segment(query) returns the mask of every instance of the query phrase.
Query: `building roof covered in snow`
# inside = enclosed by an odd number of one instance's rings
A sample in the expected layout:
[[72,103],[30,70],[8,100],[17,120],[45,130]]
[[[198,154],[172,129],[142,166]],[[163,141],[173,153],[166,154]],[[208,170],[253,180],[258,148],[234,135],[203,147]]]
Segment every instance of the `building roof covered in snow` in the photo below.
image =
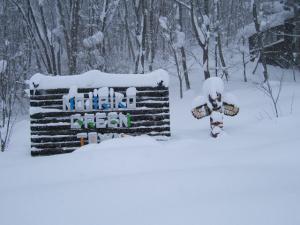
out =
[[92,70],[82,74],[78,75],[55,76],[45,75],[38,73],[32,76],[28,83],[31,89],[48,89],[65,88],[69,88],[73,86],[80,88],[87,88],[110,87],[127,87],[131,86],[136,87],[146,86],[155,87],[161,85],[168,87],[169,83],[169,76],[167,71],[160,69],[147,74],[112,74],[106,73],[96,70]]
[[[294,14],[293,10],[287,10],[283,3],[277,2],[264,2],[263,5],[262,9],[264,12],[264,16],[261,18],[260,23],[260,27],[261,31],[265,31],[273,27],[275,27],[284,24],[285,21],[294,17]],[[249,37],[255,34],[256,32],[254,21],[238,31],[238,33],[237,37],[239,38],[243,36],[245,37]]]

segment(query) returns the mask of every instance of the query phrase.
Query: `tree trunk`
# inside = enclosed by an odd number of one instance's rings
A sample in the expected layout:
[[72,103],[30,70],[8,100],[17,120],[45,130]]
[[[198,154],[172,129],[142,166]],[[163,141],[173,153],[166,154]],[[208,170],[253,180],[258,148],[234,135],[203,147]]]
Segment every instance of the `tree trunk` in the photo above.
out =
[[210,78],[210,75],[208,62],[209,58],[208,43],[207,44],[206,42],[205,47],[203,50],[203,64],[204,74],[204,78],[206,79]]
[[[190,8],[192,25],[195,35],[197,41],[199,45],[202,49],[203,53],[203,62],[204,78],[207,79],[210,77],[209,67],[208,63],[209,57],[208,44],[209,46],[209,38],[208,36],[204,39],[206,40],[201,40],[201,39],[199,32],[203,32],[204,31],[200,31],[199,28],[198,24],[197,17],[195,14],[195,10],[193,0],[191,0],[190,3],[191,4]],[[205,0],[205,12],[208,12],[208,0]],[[207,33],[203,33],[203,35],[200,35],[203,36],[207,35],[209,34]],[[209,26],[206,26],[206,29],[209,29]]]
[[80,1],[81,0],[73,0],[72,5],[72,10],[71,15],[72,13],[71,22],[71,30],[70,34],[71,38],[70,51],[70,72],[71,74],[75,74],[77,71],[77,62],[78,44],[78,37],[79,19]]
[[147,9],[146,0],[142,0],[142,4],[143,20],[142,33],[141,50],[141,63],[142,69],[141,73],[144,74],[145,72],[145,60],[146,44],[147,26]]
[[[190,85],[188,70],[187,65],[187,63],[185,49],[183,46],[180,49],[181,53],[182,65],[183,69],[183,73],[185,81],[186,86],[186,90],[189,90],[191,88]],[[179,2],[178,4],[179,10],[179,19],[180,31],[183,32],[183,13],[182,6]]]
[[268,81],[268,73],[266,61],[264,50],[263,35],[261,31],[260,30],[260,25],[258,21],[257,8],[256,3],[253,3],[253,18],[257,35],[258,41],[258,46],[260,54],[260,58],[263,66],[264,71],[263,69],[264,82]]
[[155,54],[155,37],[154,20],[154,0],[150,0],[149,13],[149,28],[150,36],[149,41],[150,41],[149,45],[150,49],[150,58],[149,67],[149,71],[153,71],[153,66]]
[[245,48],[245,37],[242,37],[243,49],[242,53],[243,67],[244,81],[245,82],[247,82],[246,68],[245,55],[244,46]]

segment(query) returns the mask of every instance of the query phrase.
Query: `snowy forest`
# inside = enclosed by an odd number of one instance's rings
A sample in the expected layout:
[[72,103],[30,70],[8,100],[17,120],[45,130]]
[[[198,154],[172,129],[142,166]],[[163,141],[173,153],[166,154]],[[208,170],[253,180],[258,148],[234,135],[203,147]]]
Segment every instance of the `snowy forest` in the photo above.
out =
[[251,225],[300,225],[300,151],[300,0],[0,0],[0,225],[84,225],[88,224],[105,225],[147,225],[194,225],[203,224],[226,225],[238,224]]

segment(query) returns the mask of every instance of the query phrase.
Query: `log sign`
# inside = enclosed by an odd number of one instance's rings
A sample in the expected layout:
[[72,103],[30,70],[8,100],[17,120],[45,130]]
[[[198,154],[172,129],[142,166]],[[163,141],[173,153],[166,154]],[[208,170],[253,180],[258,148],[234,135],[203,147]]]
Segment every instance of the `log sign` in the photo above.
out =
[[29,86],[28,94],[30,98],[30,110],[31,154],[33,156],[58,154],[71,152],[88,143],[99,143],[106,139],[128,136],[148,135],[158,140],[164,140],[171,136],[170,123],[169,96],[169,76],[166,70],[158,70],[145,74],[108,74],[97,70],[93,70],[77,75],[51,76],[52,75],[34,74],[27,82]]
[[[88,93],[88,98],[84,98],[84,94],[77,93],[77,87],[74,86],[69,89],[69,93],[63,96],[63,111],[68,112],[74,112],[70,117],[70,129],[90,129],[92,130],[96,128],[131,128],[131,114],[129,113],[117,112],[113,110],[121,109],[136,109],[136,88],[132,87],[127,88],[125,97],[123,93],[115,92],[113,88],[103,87]],[[88,138],[88,143],[97,143],[103,140],[122,136],[122,134],[111,133],[105,134],[99,134],[96,132],[89,132],[87,133],[78,133],[77,136],[80,140],[81,145],[84,145],[84,139]],[[81,114],[75,112],[85,112],[100,111],[92,114],[90,113]],[[111,112],[103,112],[107,110]]]

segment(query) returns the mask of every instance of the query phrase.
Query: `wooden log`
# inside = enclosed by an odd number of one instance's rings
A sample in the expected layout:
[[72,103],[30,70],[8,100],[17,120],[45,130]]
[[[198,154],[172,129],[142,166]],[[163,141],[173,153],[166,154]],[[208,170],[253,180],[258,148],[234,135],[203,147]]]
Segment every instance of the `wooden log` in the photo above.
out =
[[[37,143],[58,142],[65,142],[63,141],[70,142],[75,142],[79,140],[76,135],[62,136],[39,136],[35,135],[35,136],[31,138],[31,142],[33,143]],[[157,136],[164,136],[168,137],[171,135],[170,132],[152,132],[154,133],[149,133],[146,135],[154,137]],[[130,135],[137,136],[142,135],[142,133],[134,133]]]
[[[69,89],[65,88],[59,88],[57,89],[38,89],[34,90],[32,89],[30,90],[30,94],[31,96],[42,95],[64,94],[68,94],[69,93]],[[168,88],[166,87],[161,86],[159,87],[136,87],[137,92],[146,91],[159,91],[168,90]],[[79,88],[78,91],[78,93],[87,93],[92,92],[96,89],[99,89],[97,88]],[[128,87],[111,87],[109,88],[113,88],[115,92],[123,92],[125,93]]]
[[[141,128],[145,128],[160,127],[169,126],[170,122],[168,121],[134,121],[136,122],[132,122],[132,124],[130,128],[125,127],[111,128],[103,128],[106,129],[118,129],[125,132],[130,129]],[[56,125],[46,126],[44,124],[40,125],[41,124],[36,124],[30,128],[32,132],[33,131],[51,131],[55,130],[57,131],[62,130],[71,129],[71,125],[66,123],[67,124],[62,124],[60,123]],[[89,130],[91,133],[93,129],[89,129]],[[85,128],[83,129],[75,129],[78,130],[84,130]]]
[[[107,113],[115,111],[125,113],[123,114],[129,113],[132,115],[154,114],[160,114],[169,113],[169,109],[168,108],[158,109],[160,108],[156,109],[134,109],[132,110],[128,109],[110,110],[106,110],[98,111],[100,110],[95,111],[77,112],[75,113],[77,114],[81,114],[82,116],[86,113],[90,113],[92,114],[98,112],[103,112]],[[61,111],[59,112],[43,112],[37,113],[30,115],[30,118],[33,119],[40,119],[48,117],[65,117],[70,116],[74,114],[74,112],[71,112]]]
[[[51,142],[45,143],[31,143],[31,148],[32,148],[39,149],[37,148],[43,149],[60,148],[68,147],[69,148],[78,148],[80,147],[80,143],[79,138],[77,141],[65,142],[55,142],[49,143]],[[87,141],[84,143],[87,144]]]
[[79,129],[71,129],[69,124],[65,125],[44,126],[32,126],[30,127],[31,131],[58,131],[56,132],[67,130],[76,130],[80,132],[92,132],[95,130],[99,130],[100,133],[102,129],[103,130],[108,130],[115,134],[116,131],[120,131],[117,133],[121,133],[132,132],[132,130],[145,129],[145,131],[152,130],[150,129],[155,129],[167,127],[167,126],[169,123],[170,122],[165,122],[166,125],[164,126],[157,126],[151,125],[145,126],[141,126],[142,123],[138,124],[140,125],[138,126],[127,128],[128,127],[109,128],[101,128],[89,129],[85,128]]
[[32,150],[31,152],[31,156],[48,156],[56,154],[61,154],[70,153],[74,151],[75,149],[76,148],[72,149],[61,149],[57,148],[55,149],[48,149],[36,150]]
[[[49,103],[49,104],[54,101],[59,101],[61,102],[56,102],[56,104],[62,104],[63,100],[62,101],[63,97],[62,95],[43,95],[39,96],[31,96],[30,98],[30,102],[43,102],[45,101]],[[169,102],[169,98],[167,97],[163,97],[157,96],[159,97],[154,97],[140,96],[142,97],[137,96],[136,101],[139,102],[151,101],[160,102]],[[89,98],[88,94],[84,94],[84,98]]]
[[121,129],[113,128],[85,129],[75,130],[68,129],[50,130],[31,130],[31,135],[47,135],[49,136],[54,135],[52,136],[59,135],[76,135],[79,133],[89,132],[106,133],[121,133],[132,134],[136,133],[143,134],[147,134],[153,132],[163,132],[167,131],[170,132],[170,128],[169,126],[166,126],[162,127],[151,127],[131,128],[125,128]]
[[[151,114],[149,115],[133,115],[132,117],[132,121],[144,121],[142,120],[151,121],[159,121],[166,120],[170,119],[170,115],[166,114],[166,115],[155,114],[151,115]],[[63,122],[66,123],[70,123],[70,117],[62,117],[58,118],[50,117],[45,117],[47,118],[39,119],[31,119],[30,121],[32,125],[37,124],[44,125],[42,124],[55,123]]]
[[[54,108],[61,110],[63,110],[63,102],[61,101],[30,101],[30,106],[33,107],[51,108],[53,109]],[[156,108],[169,107],[169,102],[137,102],[136,107],[137,105],[137,108],[145,107],[148,108]]]

